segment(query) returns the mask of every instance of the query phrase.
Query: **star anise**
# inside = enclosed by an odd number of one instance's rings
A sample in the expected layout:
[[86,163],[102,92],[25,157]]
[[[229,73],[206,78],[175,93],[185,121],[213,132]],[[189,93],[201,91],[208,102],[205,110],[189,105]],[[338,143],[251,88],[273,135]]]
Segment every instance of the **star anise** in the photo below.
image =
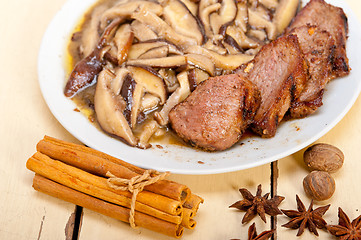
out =
[[283,213],[278,209],[278,205],[285,199],[281,196],[276,196],[268,200],[269,192],[262,197],[261,183],[257,188],[256,196],[253,196],[247,189],[243,188],[239,189],[239,190],[242,195],[244,199],[236,202],[228,207],[232,208],[236,208],[242,211],[247,211],[242,220],[242,224],[247,223],[250,221],[258,214],[265,223],[266,221],[265,213],[273,216]]
[[305,228],[308,228],[310,232],[313,232],[317,237],[318,235],[317,228],[321,229],[326,228],[327,223],[322,217],[329,208],[330,204],[326,206],[320,207],[314,210],[313,209],[313,201],[312,199],[308,209],[307,210],[297,194],[296,196],[297,206],[298,211],[292,210],[282,210],[283,213],[293,219],[281,227],[283,227],[295,229],[299,228],[297,236],[301,236]]
[[330,233],[335,236],[340,237],[341,240],[361,240],[361,215],[359,216],[351,222],[347,215],[345,213],[341,208],[338,209],[339,225],[327,225],[327,228]]
[[[254,223],[249,227],[248,232],[248,240],[268,240],[273,234],[275,230],[272,230],[264,231],[258,235],[256,230],[255,223]],[[238,239],[231,239],[234,240],[240,240]]]
[[264,231],[258,235],[256,230],[255,223],[254,223],[249,227],[248,234],[248,240],[266,240],[270,238],[273,234],[275,230],[271,229],[273,230]]

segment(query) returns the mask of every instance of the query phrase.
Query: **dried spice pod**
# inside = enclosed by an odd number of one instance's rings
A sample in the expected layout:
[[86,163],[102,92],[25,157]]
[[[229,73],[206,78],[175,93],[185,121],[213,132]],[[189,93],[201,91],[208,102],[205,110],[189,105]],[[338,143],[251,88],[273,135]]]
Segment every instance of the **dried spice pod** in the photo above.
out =
[[332,145],[323,143],[318,143],[308,148],[304,153],[304,161],[311,171],[315,170],[324,171],[331,173],[335,172],[342,167],[344,160],[344,155],[342,151],[338,148]]
[[309,195],[312,199],[320,201],[328,199],[332,196],[335,191],[335,182],[333,178],[329,173],[322,171],[313,171],[304,178],[303,182],[303,186],[305,191],[307,195]]

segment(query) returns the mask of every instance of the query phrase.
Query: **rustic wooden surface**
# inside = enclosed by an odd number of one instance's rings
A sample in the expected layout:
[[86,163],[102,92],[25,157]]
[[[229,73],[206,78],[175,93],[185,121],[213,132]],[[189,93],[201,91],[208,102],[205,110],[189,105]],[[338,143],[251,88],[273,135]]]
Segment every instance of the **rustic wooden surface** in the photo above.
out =
[[[31,186],[33,174],[25,168],[26,161],[35,151],[35,145],[45,134],[73,142],[78,142],[71,134],[66,131],[52,115],[42,97],[37,80],[37,56],[42,36],[49,22],[66,0],[36,0],[32,1],[18,0],[16,1],[3,1],[0,11],[0,71],[1,75],[0,100],[0,213],[0,239],[72,239],[74,226],[79,225],[79,231],[73,235],[81,239],[168,239],[168,238],[144,229],[133,230],[126,224],[84,209],[81,218],[75,220],[75,206],[65,202],[34,191]],[[286,199],[281,205],[282,209],[296,209],[295,195],[299,194],[307,207],[310,201],[303,192],[302,181],[307,172],[302,162],[302,154],[304,149],[292,155],[280,160],[273,165],[273,172],[278,171],[278,177],[272,173],[271,164],[237,172],[203,176],[171,175],[171,179],[185,184],[205,199],[196,218],[198,225],[194,231],[186,231],[182,239],[228,239],[235,238],[246,239],[249,224],[241,225],[242,213],[227,207],[241,198],[237,188],[246,187],[254,194],[258,184],[262,184],[264,193],[270,191],[272,182],[279,195],[285,195]],[[361,176],[360,146],[361,140],[361,97],[339,124],[318,141],[334,144],[344,151],[346,157],[344,167],[333,175],[336,181],[336,192],[330,200],[315,203],[316,207],[330,203],[331,207],[324,217],[329,224],[337,224],[337,208],[341,206],[352,219],[361,214],[361,192],[360,188]],[[283,228],[280,226],[288,221],[287,216],[278,216],[277,221],[277,239],[295,239],[296,231]],[[361,20],[361,3],[357,0],[346,0],[359,18]],[[266,225],[257,218],[256,223],[258,232],[271,229],[271,221],[268,217]],[[327,232],[320,230],[320,239],[333,239]],[[306,231],[299,239],[314,239],[313,235]]]

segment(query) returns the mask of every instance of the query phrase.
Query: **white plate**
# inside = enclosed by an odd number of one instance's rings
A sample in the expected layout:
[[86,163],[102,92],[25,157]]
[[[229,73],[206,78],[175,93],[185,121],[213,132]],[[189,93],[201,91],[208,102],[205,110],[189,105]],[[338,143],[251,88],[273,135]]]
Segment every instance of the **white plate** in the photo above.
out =
[[361,87],[361,67],[361,47],[361,27],[351,10],[343,0],[328,1],[334,5],[342,7],[347,15],[349,22],[349,37],[347,43],[348,56],[352,70],[349,76],[334,80],[328,85],[324,95],[324,105],[313,115],[301,120],[294,120],[281,123],[275,137],[270,139],[262,139],[257,137],[247,138],[242,146],[238,144],[226,151],[214,153],[204,152],[188,147],[173,145],[163,145],[163,150],[156,147],[146,150],[130,147],[116,139],[112,138],[100,131],[90,123],[88,119],[78,112],[72,111],[75,107],[74,103],[63,95],[63,91],[65,79],[64,63],[66,44],[75,25],[82,15],[95,0],[69,0],[57,14],[50,24],[44,36],[39,54],[38,70],[40,86],[45,100],[53,114],[58,120],[69,132],[86,145],[141,167],[183,174],[209,174],[227,172],[250,168],[270,162],[287,156],[305,147],[315,141],[326,133],[338,123],[352,106],[359,94]]

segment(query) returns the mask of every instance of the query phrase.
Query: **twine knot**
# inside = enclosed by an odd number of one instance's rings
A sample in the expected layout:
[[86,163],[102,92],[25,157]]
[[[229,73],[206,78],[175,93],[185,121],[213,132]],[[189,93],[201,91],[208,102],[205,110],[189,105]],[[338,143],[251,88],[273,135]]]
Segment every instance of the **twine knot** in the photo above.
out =
[[147,170],[141,175],[137,175],[130,179],[120,178],[114,175],[108,171],[105,175],[108,177],[107,182],[110,187],[116,190],[127,191],[133,193],[131,201],[130,214],[129,218],[129,222],[132,228],[136,228],[135,221],[135,208],[136,198],[139,193],[147,186],[159,181],[162,180],[169,175],[169,172],[165,172],[161,174],[155,170]]

